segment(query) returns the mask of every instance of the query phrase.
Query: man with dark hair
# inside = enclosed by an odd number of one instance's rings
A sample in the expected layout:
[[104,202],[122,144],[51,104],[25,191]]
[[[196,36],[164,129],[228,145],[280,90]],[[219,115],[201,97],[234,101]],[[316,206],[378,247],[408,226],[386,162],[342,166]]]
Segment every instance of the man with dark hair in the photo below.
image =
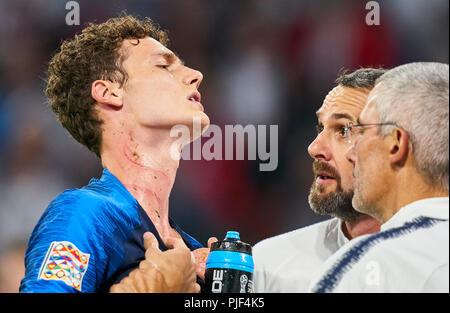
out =
[[345,154],[349,147],[348,143],[344,135],[344,130],[347,123],[356,121],[377,78],[386,71],[382,69],[363,68],[357,70],[350,74],[342,73],[336,81],[338,85],[327,95],[322,106],[316,113],[318,118],[317,136],[307,150],[313,159],[314,181],[312,185],[309,197],[309,202],[314,212],[323,215],[329,215],[335,218],[264,240],[255,246],[253,252],[255,263],[255,274],[254,279],[256,292],[306,292],[314,273],[323,262],[351,239],[364,234],[373,233],[379,231],[379,221],[369,216],[355,211],[352,206],[353,187],[352,164],[346,159]]
[[[169,197],[180,160],[174,158],[171,147],[177,139],[170,136],[171,129],[176,125],[186,125],[192,132],[194,120],[200,121],[202,132],[209,124],[209,118],[204,112],[198,89],[203,77],[201,73],[188,67],[168,48],[167,34],[148,18],[140,20],[130,16],[122,16],[97,25],[91,24],[72,40],[65,41],[50,62],[46,92],[52,109],[61,123],[75,139],[100,157],[104,169],[101,179],[93,179],[84,188],[67,190],[55,198],[46,210],[32,233],[25,258],[26,272],[20,288],[21,292],[86,292],[109,291],[111,285],[119,282],[144,261],[158,271],[152,277],[159,286],[159,291],[200,291],[196,276],[203,277],[202,265],[194,262],[191,252],[204,258],[207,251],[199,242],[184,232],[169,216]],[[145,255],[146,249],[151,246],[154,251],[174,248],[168,253]],[[175,267],[160,261],[171,255],[177,263]],[[148,233],[147,240],[153,236],[157,246],[144,244],[144,233]]]

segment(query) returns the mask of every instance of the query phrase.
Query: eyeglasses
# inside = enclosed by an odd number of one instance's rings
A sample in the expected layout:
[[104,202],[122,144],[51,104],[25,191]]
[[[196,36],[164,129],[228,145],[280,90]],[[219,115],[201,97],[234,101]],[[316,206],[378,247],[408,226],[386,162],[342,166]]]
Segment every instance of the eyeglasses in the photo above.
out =
[[390,122],[382,123],[378,123],[358,124],[354,124],[350,122],[345,126],[344,131],[344,135],[348,142],[351,144],[355,142],[355,135],[359,134],[361,137],[362,133],[362,131],[358,130],[364,127],[375,126],[394,126],[398,127],[399,126],[395,123]]

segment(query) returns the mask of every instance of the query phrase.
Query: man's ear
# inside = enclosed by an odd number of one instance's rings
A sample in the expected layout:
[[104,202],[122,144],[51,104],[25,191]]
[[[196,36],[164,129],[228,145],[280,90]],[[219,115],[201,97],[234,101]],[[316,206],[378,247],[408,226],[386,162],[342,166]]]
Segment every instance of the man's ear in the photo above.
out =
[[409,142],[410,142],[408,134],[405,130],[397,126],[391,135],[392,139],[389,154],[390,154],[389,159],[390,157],[391,164],[401,166],[403,166],[407,160],[410,148]]
[[112,108],[116,109],[120,109],[122,106],[122,90],[118,84],[110,81],[101,80],[97,80],[92,83],[91,88],[91,96],[101,105],[106,105]]

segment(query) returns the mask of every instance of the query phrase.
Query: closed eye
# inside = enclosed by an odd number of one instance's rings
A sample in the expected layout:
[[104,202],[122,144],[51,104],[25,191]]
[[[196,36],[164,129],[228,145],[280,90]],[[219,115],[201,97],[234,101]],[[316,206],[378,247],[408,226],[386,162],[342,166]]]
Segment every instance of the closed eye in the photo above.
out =
[[156,66],[164,69],[168,69],[169,67],[169,65],[158,65]]

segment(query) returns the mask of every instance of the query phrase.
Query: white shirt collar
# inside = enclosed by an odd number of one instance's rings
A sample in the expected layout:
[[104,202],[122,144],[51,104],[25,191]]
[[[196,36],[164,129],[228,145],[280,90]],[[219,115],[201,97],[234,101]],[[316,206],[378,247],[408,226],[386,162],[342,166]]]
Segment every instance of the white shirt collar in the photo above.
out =
[[343,229],[344,225],[345,222],[341,220],[340,221],[338,224],[337,242],[339,247],[341,247],[347,243],[349,242],[349,240],[345,235],[342,229]]
[[388,221],[381,225],[381,232],[391,228],[402,226],[406,221],[410,221],[419,216],[424,216],[441,219],[449,220],[449,197],[437,197],[433,198],[428,198],[415,201],[403,207],[388,220]]

